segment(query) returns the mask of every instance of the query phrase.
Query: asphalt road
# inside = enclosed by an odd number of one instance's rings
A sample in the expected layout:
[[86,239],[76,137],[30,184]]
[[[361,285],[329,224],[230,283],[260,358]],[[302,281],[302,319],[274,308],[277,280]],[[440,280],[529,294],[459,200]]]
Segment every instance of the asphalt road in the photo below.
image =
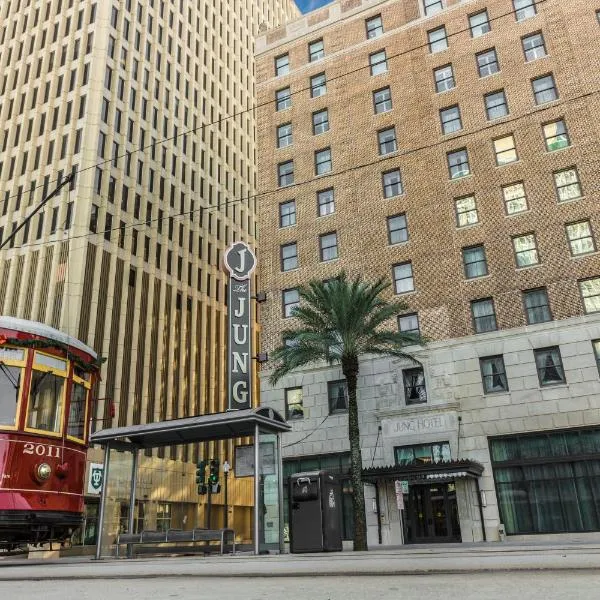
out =
[[179,577],[109,580],[40,581],[0,582],[0,597],[4,600],[158,600],[305,600],[442,600],[446,598],[465,600],[572,600],[597,600],[600,596],[600,571],[587,570],[583,571],[564,571],[512,572],[351,577],[330,576],[320,577],[305,577],[201,578]]

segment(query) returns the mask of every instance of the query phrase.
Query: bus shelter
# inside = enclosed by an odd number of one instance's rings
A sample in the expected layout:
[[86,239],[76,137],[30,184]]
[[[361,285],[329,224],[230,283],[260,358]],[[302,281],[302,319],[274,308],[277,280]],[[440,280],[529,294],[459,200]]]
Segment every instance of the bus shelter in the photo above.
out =
[[[129,512],[129,531],[133,531],[136,497],[136,484],[138,473],[138,457],[141,450],[165,447],[169,446],[248,437],[253,437],[254,496],[253,541],[255,555],[270,546],[260,541],[264,539],[264,525],[263,512],[268,509],[271,514],[278,514],[278,550],[283,551],[283,490],[281,433],[291,428],[278,412],[269,407],[259,407],[150,423],[100,430],[91,435],[90,442],[104,447],[104,480],[100,501],[98,528],[99,533],[96,549],[96,559],[101,558],[108,485],[110,480],[111,454],[126,452],[131,453]],[[271,486],[268,495],[264,491],[265,474],[277,485]],[[265,454],[260,448],[271,447],[266,465]]]

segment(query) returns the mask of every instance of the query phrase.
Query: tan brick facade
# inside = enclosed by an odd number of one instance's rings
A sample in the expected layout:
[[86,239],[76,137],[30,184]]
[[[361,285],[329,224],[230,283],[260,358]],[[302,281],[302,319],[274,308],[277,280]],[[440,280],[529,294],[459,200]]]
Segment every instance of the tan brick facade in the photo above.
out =
[[[600,231],[599,191],[600,27],[596,11],[600,9],[599,0],[537,0],[535,16],[516,22],[512,0],[473,0],[451,2],[435,15],[423,16],[420,0],[397,0],[390,2],[337,2],[309,16],[269,33],[257,41],[258,143],[258,169],[261,282],[269,301],[262,306],[263,350],[269,350],[279,343],[281,330],[293,323],[282,318],[282,292],[314,278],[326,279],[345,269],[351,274],[392,277],[392,265],[411,261],[415,291],[402,295],[413,312],[418,312],[422,334],[433,340],[473,334],[470,301],[493,297],[499,330],[526,325],[521,291],[546,286],[553,319],[582,315],[584,309],[577,281],[600,276],[600,262],[597,252],[572,257],[564,225],[589,219],[597,248]],[[512,237],[535,233],[540,265],[516,269]],[[559,203],[553,173],[576,166],[582,190],[581,198]],[[484,244],[488,275],[471,279],[465,277],[462,248]],[[569,147],[548,152],[541,126],[563,118],[568,130]],[[508,217],[501,187],[516,182],[524,182],[528,209]],[[534,100],[531,80],[551,73],[554,77],[559,99],[538,105]],[[475,195],[479,223],[457,228],[456,198]],[[471,175],[450,180],[446,153],[464,148],[468,151]],[[493,140],[513,134],[519,160],[497,167]],[[504,89],[509,115],[487,121],[483,95]],[[409,241],[390,246],[385,218],[405,213]],[[543,35],[547,56],[526,62],[521,38],[539,32]],[[389,198],[382,196],[382,172],[400,168],[404,194]],[[456,105],[460,108],[462,130],[442,135],[439,110]],[[492,48],[496,50],[500,72],[479,78],[475,55]],[[339,259],[320,262],[319,235],[336,231]],[[398,151],[385,157],[378,154],[378,131],[395,126]],[[456,88],[436,93],[433,70],[452,63]],[[429,53],[426,33],[444,25],[450,46],[442,52]],[[315,178],[314,151],[330,147],[333,167],[332,173]],[[298,269],[281,272],[280,245],[297,242]],[[471,37],[468,17],[487,9],[491,30],[480,37]],[[335,212],[317,217],[317,191],[334,188]],[[372,92],[387,86],[391,89],[392,110],[375,115]],[[278,189],[277,164],[294,160],[294,186]],[[279,203],[296,200],[296,225],[279,227]],[[386,49],[388,73],[370,76],[368,55]],[[312,135],[312,112],[328,108],[330,131]],[[292,123],[293,144],[285,148],[276,148],[277,125]],[[310,76],[324,72],[328,81],[325,95],[310,98]],[[365,20],[381,14],[384,34],[367,40]],[[277,112],[274,101],[276,90],[291,87],[291,107]],[[325,57],[311,64],[308,60],[308,43],[323,38]],[[275,58],[289,52],[289,74],[275,77]]]

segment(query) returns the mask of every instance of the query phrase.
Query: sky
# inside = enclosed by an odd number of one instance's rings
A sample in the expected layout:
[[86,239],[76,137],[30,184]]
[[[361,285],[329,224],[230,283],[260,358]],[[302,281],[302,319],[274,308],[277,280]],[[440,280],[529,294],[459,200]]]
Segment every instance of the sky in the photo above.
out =
[[332,1],[333,0],[295,0],[298,7],[304,13],[314,10]]

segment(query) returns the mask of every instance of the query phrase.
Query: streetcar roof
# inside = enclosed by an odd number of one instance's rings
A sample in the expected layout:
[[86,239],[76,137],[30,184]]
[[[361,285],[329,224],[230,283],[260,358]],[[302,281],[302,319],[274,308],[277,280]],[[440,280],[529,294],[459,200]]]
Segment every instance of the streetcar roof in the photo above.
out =
[[27,333],[57,341],[82,351],[97,359],[97,353],[91,348],[76,338],[45,324],[35,321],[27,320],[9,316],[0,316],[0,328],[14,330],[14,331]]

